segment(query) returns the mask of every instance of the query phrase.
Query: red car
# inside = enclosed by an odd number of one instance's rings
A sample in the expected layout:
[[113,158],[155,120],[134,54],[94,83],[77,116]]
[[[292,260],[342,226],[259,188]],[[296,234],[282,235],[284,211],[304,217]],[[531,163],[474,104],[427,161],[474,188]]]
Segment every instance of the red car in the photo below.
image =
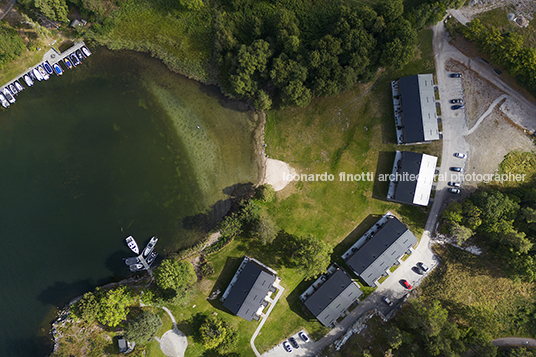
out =
[[407,280],[402,280],[402,282],[403,286],[409,290],[413,289],[412,288],[412,287]]

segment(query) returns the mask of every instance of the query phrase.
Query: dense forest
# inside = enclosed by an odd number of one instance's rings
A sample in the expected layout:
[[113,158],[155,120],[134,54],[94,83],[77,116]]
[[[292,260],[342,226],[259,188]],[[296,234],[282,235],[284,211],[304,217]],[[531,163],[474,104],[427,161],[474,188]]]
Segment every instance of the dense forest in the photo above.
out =
[[132,1],[76,0],[21,0],[23,6],[34,9],[53,20],[67,22],[68,6],[75,6],[90,22],[90,27],[77,29],[79,35],[113,49],[131,49],[149,52],[162,59],[171,68],[199,80],[219,84],[223,92],[231,97],[252,102],[256,108],[264,110],[272,107],[307,106],[313,97],[336,95],[357,83],[370,81],[381,68],[398,68],[406,64],[413,56],[417,31],[441,19],[446,8],[463,6],[464,0],[413,1],[410,8],[405,9],[403,0],[373,1],[366,4],[337,0],[217,0],[175,1],[151,0]]
[[498,262],[516,279],[521,279],[531,282],[536,280],[536,190],[534,186],[535,177],[533,171],[536,166],[536,154],[528,152],[524,153],[514,152],[509,154],[501,164],[499,169],[503,173],[528,173],[531,178],[519,186],[500,186],[475,192],[461,202],[452,203],[442,214],[446,231],[456,237],[460,243],[473,236],[478,236],[494,254]]

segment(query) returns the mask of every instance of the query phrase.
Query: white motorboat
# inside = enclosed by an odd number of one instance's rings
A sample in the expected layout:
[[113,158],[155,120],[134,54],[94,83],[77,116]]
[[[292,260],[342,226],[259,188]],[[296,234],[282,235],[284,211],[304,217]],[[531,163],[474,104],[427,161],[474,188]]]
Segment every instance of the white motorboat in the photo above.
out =
[[83,46],[82,49],[83,52],[86,57],[88,57],[92,54],[91,53],[88,49],[87,47]]
[[146,260],[147,264],[150,265],[152,264],[158,255],[158,253],[154,252],[152,252]]
[[3,94],[0,94],[0,101],[1,105],[5,108],[7,108],[11,105],[10,104],[6,99]]
[[130,265],[129,268],[131,272],[134,272],[139,271],[144,269],[144,268],[143,264],[139,263],[139,264]]
[[15,81],[13,82],[17,90],[20,92],[25,89],[24,88],[18,81],[17,81]]
[[130,257],[125,259],[125,264],[129,266],[132,265],[140,263],[140,259],[137,257]]
[[33,86],[34,83],[28,74],[27,74],[24,76],[24,80],[29,87],[32,86]]
[[136,242],[132,236],[130,236],[126,238],[126,242],[128,246],[135,254],[139,254],[139,250],[138,246]]
[[48,80],[50,77],[41,65],[39,65],[38,68],[39,73],[41,74],[44,79],[44,80]]
[[44,80],[44,79],[40,72],[35,68],[33,69],[33,73],[37,80],[40,81]]
[[15,103],[16,100],[15,99],[11,93],[7,88],[3,88],[2,92],[4,96],[8,101],[8,102],[12,104]]
[[158,240],[159,239],[155,236],[153,236],[147,245],[143,252],[143,256],[146,257],[152,252]]

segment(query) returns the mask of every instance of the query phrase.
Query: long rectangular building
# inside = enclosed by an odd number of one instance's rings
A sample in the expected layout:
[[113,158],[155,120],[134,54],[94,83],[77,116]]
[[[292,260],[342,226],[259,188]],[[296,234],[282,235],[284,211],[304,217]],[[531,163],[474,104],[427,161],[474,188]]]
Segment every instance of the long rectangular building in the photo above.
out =
[[369,286],[375,286],[378,279],[384,275],[388,274],[390,268],[397,263],[404,254],[411,251],[411,249],[418,241],[411,231],[401,222],[394,216],[390,215],[387,220],[382,218],[376,226],[376,230],[369,232],[370,238],[358,249],[352,254],[346,257],[345,262],[354,272],[358,276]]
[[390,179],[389,188],[387,196],[388,200],[401,203],[425,206],[429,204],[434,181],[435,171],[438,158],[430,155],[404,151],[403,152],[397,151],[395,157],[392,173]]
[[242,262],[231,282],[222,296],[221,300],[226,308],[234,314],[250,321],[259,319],[263,308],[268,305],[268,297],[272,291],[277,290],[273,286],[277,278],[276,272],[254,259],[246,256]]
[[397,133],[397,142],[400,144],[414,144],[428,142],[440,139],[438,124],[433,76],[432,74],[421,74],[401,78],[397,81],[392,82],[393,103],[394,107]]
[[359,287],[351,278],[345,270],[337,266],[332,266],[328,270],[335,270],[330,276],[323,276],[316,282],[312,286],[312,293],[306,297],[304,304],[319,321],[325,326],[330,327],[334,326],[335,321],[363,294]]

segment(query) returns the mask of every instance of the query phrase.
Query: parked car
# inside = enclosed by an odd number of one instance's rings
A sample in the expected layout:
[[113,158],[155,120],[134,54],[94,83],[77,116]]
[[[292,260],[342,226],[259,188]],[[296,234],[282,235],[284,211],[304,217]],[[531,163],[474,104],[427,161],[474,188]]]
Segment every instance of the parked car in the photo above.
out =
[[461,103],[459,104],[463,103],[463,99],[454,99],[450,100],[451,105],[452,104],[454,104]]
[[416,274],[423,275],[424,273],[425,272],[421,270],[419,266],[415,266],[413,267],[412,268],[412,272],[413,270]]
[[452,78],[461,78],[462,76],[462,74],[460,73],[451,73],[450,76]]
[[455,110],[463,109],[466,107],[463,105],[454,105],[450,107],[452,108],[450,109]]
[[456,194],[460,194],[461,190],[460,192],[460,189],[456,188],[448,188],[448,191],[451,193]]
[[429,270],[429,269],[424,263],[420,262],[418,262],[417,265],[418,266],[425,272]]
[[290,353],[291,352],[293,351],[291,346],[290,345],[288,341],[284,341],[283,343],[283,347],[286,351]]
[[412,288],[411,283],[410,285],[408,281],[404,279],[403,281],[402,279],[402,285],[409,290],[413,289]]
[[299,345],[295,339],[294,337],[290,337],[288,340],[293,348],[298,349],[299,349]]
[[461,187],[461,184],[456,182],[448,182],[448,186],[459,188]]
[[391,302],[390,299],[385,296],[383,296],[382,299],[388,306],[392,306],[393,304],[392,300]]
[[450,171],[457,172],[461,172],[464,170],[460,167],[450,167]]
[[498,69],[493,69],[494,71],[497,75],[501,75],[502,71]]
[[310,340],[308,336],[305,332],[301,332],[298,334],[301,339],[305,342],[308,342]]
[[454,153],[454,156],[458,158],[464,159],[468,156],[464,153]]

